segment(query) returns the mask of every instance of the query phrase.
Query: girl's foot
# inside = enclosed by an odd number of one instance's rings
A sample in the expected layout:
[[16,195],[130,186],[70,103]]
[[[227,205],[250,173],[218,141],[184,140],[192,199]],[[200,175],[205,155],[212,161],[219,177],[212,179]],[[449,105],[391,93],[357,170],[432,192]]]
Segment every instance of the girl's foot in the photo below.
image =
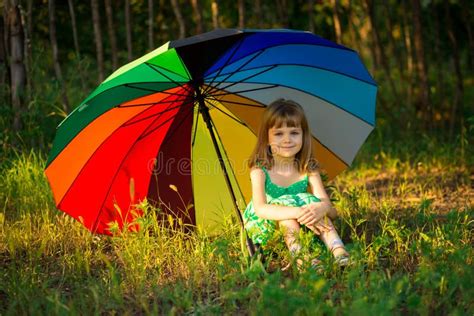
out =
[[[323,271],[322,262],[319,260],[315,258],[314,258],[310,260],[310,265],[309,269],[316,271],[319,273],[321,273]],[[299,272],[302,272],[305,268],[305,264],[306,260],[300,259],[296,259],[297,268]],[[284,271],[287,271],[291,266],[291,262],[289,263],[280,270]]]
[[[321,273],[323,272],[323,268],[322,263],[319,259],[314,258],[310,260],[310,265],[309,269],[310,269],[319,273]],[[298,271],[301,272],[304,270],[305,266],[305,261],[307,260],[303,261],[302,259],[297,259]]]
[[331,250],[334,256],[336,264],[340,266],[345,266],[349,265],[350,261],[350,257],[348,253],[345,249],[344,247],[338,247]]

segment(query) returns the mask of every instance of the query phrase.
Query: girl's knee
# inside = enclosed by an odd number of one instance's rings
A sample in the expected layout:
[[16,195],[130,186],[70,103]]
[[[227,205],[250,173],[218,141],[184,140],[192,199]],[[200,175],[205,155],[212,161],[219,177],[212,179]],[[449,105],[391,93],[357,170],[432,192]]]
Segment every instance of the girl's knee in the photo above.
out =
[[300,225],[299,224],[296,220],[292,219],[291,220],[287,220],[279,221],[280,228],[281,227],[283,227],[293,229],[299,229]]

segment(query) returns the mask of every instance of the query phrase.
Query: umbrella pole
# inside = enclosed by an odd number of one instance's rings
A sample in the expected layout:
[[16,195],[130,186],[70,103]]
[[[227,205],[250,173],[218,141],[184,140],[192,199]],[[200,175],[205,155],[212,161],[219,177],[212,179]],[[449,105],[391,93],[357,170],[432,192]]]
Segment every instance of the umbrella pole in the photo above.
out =
[[218,145],[211,123],[211,119],[209,114],[209,110],[205,103],[199,87],[195,88],[199,105],[199,111],[202,115],[205,122],[210,133],[212,141],[218,157],[222,171],[223,171],[225,180],[233,201],[235,210],[237,214],[245,235],[247,248],[249,252],[250,256],[254,256],[255,252],[255,247],[252,241],[247,234],[245,228],[242,216],[240,212],[237,204],[236,197],[233,191],[231,184],[224,162],[222,155],[219,149]]

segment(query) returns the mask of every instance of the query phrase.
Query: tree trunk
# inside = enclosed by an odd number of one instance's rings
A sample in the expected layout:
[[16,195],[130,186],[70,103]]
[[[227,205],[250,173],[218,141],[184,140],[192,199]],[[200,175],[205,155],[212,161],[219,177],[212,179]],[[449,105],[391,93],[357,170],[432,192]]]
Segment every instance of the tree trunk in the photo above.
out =
[[200,34],[203,33],[204,29],[203,24],[202,11],[198,0],[191,0],[192,7],[193,7],[195,23],[196,23],[196,34]]
[[391,73],[390,67],[388,63],[388,59],[383,48],[381,44],[380,36],[375,22],[375,18],[374,5],[372,0],[365,0],[366,9],[368,14],[370,27],[373,40],[375,47],[375,49],[378,53],[379,59],[380,57],[380,62],[391,87],[392,93],[396,100],[400,99],[399,98],[398,93],[393,79]]
[[34,91],[33,81],[28,79],[28,74],[31,66],[30,66],[33,61],[33,52],[31,44],[33,40],[33,0],[28,0],[26,7],[27,10],[26,15],[26,33],[25,37],[26,43],[26,57],[25,59],[28,64],[26,68],[27,70],[27,80],[28,96],[28,100],[31,100],[31,91]]
[[12,0],[8,9],[8,19],[10,40],[10,56],[11,94],[12,108],[14,113],[13,124],[13,130],[18,132],[22,129],[21,117],[21,113],[24,107],[24,98],[26,82],[26,71],[24,63],[24,32],[21,21],[21,17],[18,0]]
[[308,16],[309,24],[308,22],[309,31],[313,33],[315,32],[314,21],[314,0],[308,0]]
[[369,32],[372,38],[372,42],[373,52],[375,58],[374,63],[376,69],[380,68],[380,66],[382,62],[382,58],[380,54],[380,50],[378,47],[378,39],[374,31],[374,22],[372,19],[373,10],[372,9],[372,1],[368,0],[364,0],[364,7],[366,11],[367,16],[369,17],[368,22],[369,27],[370,31]]
[[[2,15],[3,19],[3,31],[1,36],[2,40],[2,44],[4,56],[4,68],[5,72],[4,76],[4,83],[10,87],[10,79],[11,79],[9,62],[10,58],[10,47],[9,43],[10,39],[9,22],[9,1],[4,1],[4,5]],[[6,90],[6,85],[5,88]]]
[[[393,30],[394,28],[392,19],[391,14],[392,10],[389,8],[389,4],[388,1],[382,1],[383,9],[384,7],[385,18],[388,36],[388,38],[390,45],[392,51],[398,68],[399,74],[401,78],[404,78],[403,67],[403,63],[401,57],[400,51],[395,40],[393,36]],[[396,12],[398,11],[394,10],[392,11]]]
[[431,126],[432,110],[430,98],[430,91],[428,79],[428,72],[424,49],[423,38],[423,30],[421,20],[421,9],[420,0],[412,0],[413,8],[414,42],[415,53],[417,60],[416,65],[419,81],[420,79],[420,93],[421,91],[420,99],[422,110],[423,111],[422,116],[424,119],[424,126],[430,130],[431,130]]
[[257,18],[256,24],[258,28],[262,28],[263,26],[262,8],[261,7],[261,0],[255,0],[255,11],[256,20]]
[[111,0],[105,0],[105,4],[107,23],[108,34],[111,47],[112,65],[113,70],[116,70],[118,68],[118,64],[117,43],[115,29],[113,19],[113,12],[112,7]]
[[24,52],[23,61],[25,69],[25,88],[24,103],[28,103],[31,98],[31,88],[28,83],[28,69],[30,69],[32,54],[30,42],[30,34],[28,30],[28,26],[26,21],[26,17],[27,13],[26,14],[19,3],[18,7],[20,11],[21,28],[23,32],[23,38],[24,42],[23,49]]
[[[439,116],[442,124],[443,122],[441,119],[444,108],[445,100],[445,83],[443,78],[445,71],[444,67],[444,62],[441,51],[441,33],[440,18],[438,13],[438,9],[436,3],[431,3],[431,15],[434,19],[430,19],[435,23],[433,28],[434,32],[433,42],[434,40],[433,51],[434,63],[438,66],[435,67],[436,77],[436,91],[435,95],[437,96],[438,111],[441,113],[434,117]],[[433,124],[437,124],[438,120],[439,119],[435,119]]]
[[216,1],[212,1],[211,7],[212,13],[213,28],[215,29],[219,28],[219,17],[218,2]]
[[179,0],[171,0],[172,8],[173,6],[173,11],[176,17],[179,27],[179,38],[184,38],[186,34],[185,23],[183,16],[182,16],[178,1]]
[[48,5],[49,3],[49,27],[50,39],[53,56],[53,60],[56,77],[61,88],[63,102],[62,106],[64,111],[67,113],[69,112],[69,103],[67,95],[67,89],[63,79],[59,59],[58,49],[56,35],[56,30],[55,23],[56,25],[55,16],[55,4],[54,0],[49,0]]
[[148,0],[148,45],[149,51],[152,51],[154,48],[154,17],[153,0]]
[[[77,28],[74,4],[73,0],[68,0],[69,14],[70,14],[72,30],[73,32],[73,38],[76,55],[76,57],[79,61],[80,57],[80,49],[77,32]],[[85,77],[84,72],[82,68],[78,69],[78,71],[80,79],[82,88],[85,90],[86,89],[86,85],[84,77]]]
[[337,43],[343,44],[342,40],[342,36],[341,25],[338,11],[339,7],[339,1],[341,0],[331,0],[331,4],[333,13],[332,16],[334,27],[335,34]]
[[461,0],[461,9],[463,21],[465,25],[468,37],[469,45],[469,56],[468,54],[469,61],[469,65],[471,69],[471,72],[474,72],[474,40],[472,26],[472,19],[468,4],[467,4],[465,0]]
[[[358,42],[364,45],[360,47],[365,51],[369,51],[371,58],[371,73],[374,74],[380,67],[380,57],[377,50],[375,49],[374,38],[372,33],[370,21],[366,16],[360,17],[356,14],[352,14],[352,23],[356,36]],[[365,9],[364,13],[368,14],[366,9],[361,2],[361,6]],[[370,35],[373,39],[368,39]]]
[[126,33],[127,51],[128,61],[132,61],[133,57],[132,48],[132,40],[131,21],[130,4],[130,0],[125,0],[125,15]]
[[276,0],[277,10],[277,11],[279,18],[279,22],[281,23],[282,27],[287,28],[289,24],[288,13],[288,9],[287,0]]
[[450,5],[448,0],[444,0],[445,11],[446,15],[446,27],[449,39],[451,43],[452,49],[452,57],[455,70],[456,81],[455,96],[452,105],[451,109],[450,122],[449,130],[450,138],[453,139],[455,126],[457,115],[458,110],[462,105],[463,96],[464,92],[463,83],[463,78],[461,70],[460,59],[459,54],[460,56],[457,40],[454,33],[450,9]]
[[349,2],[348,13],[348,25],[351,42],[351,46],[356,48],[358,52],[362,59],[364,59],[363,51],[361,45],[361,40],[360,35],[358,31],[358,29],[355,24],[354,18],[354,14],[352,4],[353,3]]
[[[408,18],[408,14],[402,14],[402,18],[401,29],[402,33],[405,52],[406,66],[405,64],[406,69],[405,73],[408,83],[407,100],[407,104],[412,104],[412,102],[414,91],[414,83],[413,85],[414,77],[414,61],[413,42],[411,36],[412,32],[410,28],[411,23],[410,23]],[[403,12],[410,12],[406,0],[402,1],[402,6]]]
[[0,17],[0,86],[2,90],[1,93],[3,96],[7,82],[6,78],[7,76],[7,59],[4,42],[5,42],[4,33],[5,35],[5,26],[3,16],[2,14]]
[[238,0],[238,4],[239,22],[239,27],[240,29],[244,29],[245,27],[245,4],[244,0]]
[[73,39],[76,53],[77,57],[80,57],[80,48],[78,40],[77,30],[75,13],[73,0],[68,0],[69,11],[70,15],[72,28],[73,34]]
[[100,84],[103,81],[105,76],[104,71],[104,65],[102,37],[100,23],[99,7],[98,0],[91,0],[92,15],[93,21],[94,37],[95,41],[96,51],[97,65],[99,69],[98,80]]

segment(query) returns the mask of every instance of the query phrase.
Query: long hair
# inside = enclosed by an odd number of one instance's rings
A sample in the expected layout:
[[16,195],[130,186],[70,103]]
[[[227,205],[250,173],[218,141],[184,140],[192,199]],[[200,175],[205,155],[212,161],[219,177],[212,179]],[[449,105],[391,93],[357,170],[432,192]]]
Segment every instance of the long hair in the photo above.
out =
[[303,108],[297,103],[291,100],[279,99],[270,104],[264,111],[256,145],[248,163],[250,169],[256,166],[263,166],[268,169],[272,168],[274,164],[273,156],[270,149],[268,133],[270,128],[279,128],[284,125],[291,127],[300,127],[302,130],[302,147],[295,157],[295,161],[297,169],[300,173],[310,172],[319,170],[319,165],[312,152],[312,138],[307,120]]

